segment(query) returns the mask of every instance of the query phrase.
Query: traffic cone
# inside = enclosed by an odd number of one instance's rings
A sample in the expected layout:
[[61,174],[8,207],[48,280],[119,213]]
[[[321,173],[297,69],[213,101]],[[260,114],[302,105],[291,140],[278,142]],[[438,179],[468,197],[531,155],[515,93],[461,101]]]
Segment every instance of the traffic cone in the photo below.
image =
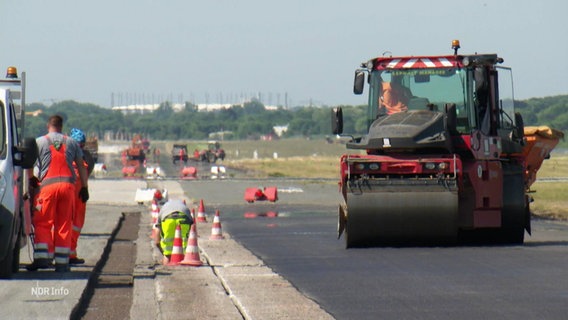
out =
[[152,225],[152,229],[151,238],[155,240],[159,235],[159,230],[156,225],[158,220],[159,214],[159,207],[156,200],[152,200],[152,206],[151,204],[152,210],[151,209]]
[[219,212],[219,210],[216,210],[216,213],[214,217],[211,234],[210,239],[213,240],[217,240],[224,239],[224,237],[222,234],[222,229],[220,221]]
[[197,213],[197,217],[196,221],[199,222],[204,222],[208,221],[206,219],[205,210],[204,206],[203,199],[201,199],[200,202]]
[[176,227],[174,239],[173,244],[172,252],[168,265],[177,265],[182,261],[184,257],[183,248],[183,240],[181,234],[181,226],[178,224]]
[[181,265],[196,266],[200,266],[204,263],[200,260],[198,245],[197,234],[196,224],[194,223],[191,227],[188,239],[188,242],[184,258],[180,263]]

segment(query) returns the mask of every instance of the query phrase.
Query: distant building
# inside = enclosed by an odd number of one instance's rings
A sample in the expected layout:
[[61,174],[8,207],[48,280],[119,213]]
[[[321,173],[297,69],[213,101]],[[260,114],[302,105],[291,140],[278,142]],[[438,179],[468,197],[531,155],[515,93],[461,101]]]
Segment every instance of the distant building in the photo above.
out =
[[218,132],[213,132],[208,134],[209,139],[223,140],[232,138],[234,134],[233,133],[232,131],[220,131]]
[[42,111],[44,110],[39,109],[38,110],[25,112],[26,115],[29,116],[36,117],[44,112]]
[[234,106],[234,104],[197,104],[197,110],[200,111],[204,111],[206,112],[211,111],[215,111],[223,109],[228,109]]
[[[141,113],[139,114],[152,113],[160,107],[160,104],[134,104],[136,105],[117,106],[110,108],[114,111],[120,111],[124,114]],[[201,112],[205,112],[216,111],[224,109],[228,109],[234,106],[243,106],[239,104],[223,104],[213,103],[211,104],[197,104],[197,111]],[[179,103],[175,103],[171,105],[175,113],[183,110],[185,108],[185,104]],[[276,106],[265,106],[265,109],[268,110],[274,111],[279,108]]]
[[[121,106],[117,106],[110,108],[114,111],[120,111],[124,114],[141,113],[139,114],[152,113],[160,107],[160,104],[136,104],[134,105]],[[175,112],[179,112],[185,108],[185,104],[181,104],[172,104],[172,107]]]

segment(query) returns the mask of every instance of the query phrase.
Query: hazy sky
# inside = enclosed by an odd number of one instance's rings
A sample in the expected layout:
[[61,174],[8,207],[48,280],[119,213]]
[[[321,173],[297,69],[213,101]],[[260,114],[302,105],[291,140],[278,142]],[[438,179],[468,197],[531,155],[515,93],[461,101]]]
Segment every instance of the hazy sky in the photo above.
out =
[[264,103],[283,104],[287,95],[289,104],[363,104],[367,98],[352,95],[353,72],[360,63],[389,50],[394,55],[424,55],[451,54],[451,39],[460,39],[463,53],[498,53],[513,70],[516,99],[568,94],[568,40],[568,2],[559,0],[458,1],[454,0],[357,1],[309,0],[212,0],[204,1],[182,0],[1,0],[0,5],[0,71],[13,64],[27,73],[27,101],[46,103],[70,99],[109,107],[114,92],[114,104],[129,102],[191,101],[196,103],[215,102],[236,103],[238,99],[261,92]]

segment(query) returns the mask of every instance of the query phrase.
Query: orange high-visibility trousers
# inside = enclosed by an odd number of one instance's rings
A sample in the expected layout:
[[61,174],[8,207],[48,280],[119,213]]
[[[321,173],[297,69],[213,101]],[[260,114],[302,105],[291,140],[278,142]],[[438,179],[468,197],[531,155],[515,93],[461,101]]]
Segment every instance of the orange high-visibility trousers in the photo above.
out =
[[74,214],[72,220],[72,231],[70,251],[70,258],[77,258],[77,249],[78,239],[80,235],[82,229],[84,225],[86,213],[86,203],[81,200],[80,198],[76,198],[75,203],[75,207]]
[[[82,187],[82,183],[80,178],[77,178],[75,183],[76,195],[75,204],[75,208],[72,219],[72,230],[70,252],[70,258],[77,258],[77,251],[78,239],[80,235],[82,229],[84,225],[86,213],[86,203],[81,200],[78,194],[79,191]],[[77,177],[79,177],[78,170],[74,162],[74,169]],[[86,169],[88,169],[88,164],[84,160],[83,164]]]
[[69,260],[69,254],[71,243],[72,217],[77,197],[74,184],[67,182],[59,182],[42,186],[37,199],[37,205],[38,211],[35,211],[33,221],[35,232],[35,242],[34,259],[43,258],[54,258],[56,264],[67,264]]

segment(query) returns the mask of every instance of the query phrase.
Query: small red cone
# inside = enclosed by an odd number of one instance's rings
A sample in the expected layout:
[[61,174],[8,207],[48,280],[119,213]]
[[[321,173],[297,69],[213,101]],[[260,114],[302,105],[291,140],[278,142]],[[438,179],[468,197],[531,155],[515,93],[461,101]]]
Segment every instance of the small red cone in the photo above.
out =
[[199,222],[206,222],[205,207],[204,209],[203,199],[201,199],[200,202],[197,213],[197,217],[196,221]]
[[211,234],[210,239],[213,240],[217,240],[224,239],[224,237],[222,234],[222,229],[220,221],[219,212],[219,210],[216,210],[216,213],[214,217]]
[[197,234],[196,224],[192,224],[189,235],[187,247],[185,253],[184,259],[180,263],[181,265],[196,266],[200,266],[204,263],[200,260],[198,245]]
[[183,240],[181,234],[181,227],[182,226],[178,225],[176,227],[173,245],[172,253],[168,265],[177,265],[182,261],[184,257],[183,248]]

